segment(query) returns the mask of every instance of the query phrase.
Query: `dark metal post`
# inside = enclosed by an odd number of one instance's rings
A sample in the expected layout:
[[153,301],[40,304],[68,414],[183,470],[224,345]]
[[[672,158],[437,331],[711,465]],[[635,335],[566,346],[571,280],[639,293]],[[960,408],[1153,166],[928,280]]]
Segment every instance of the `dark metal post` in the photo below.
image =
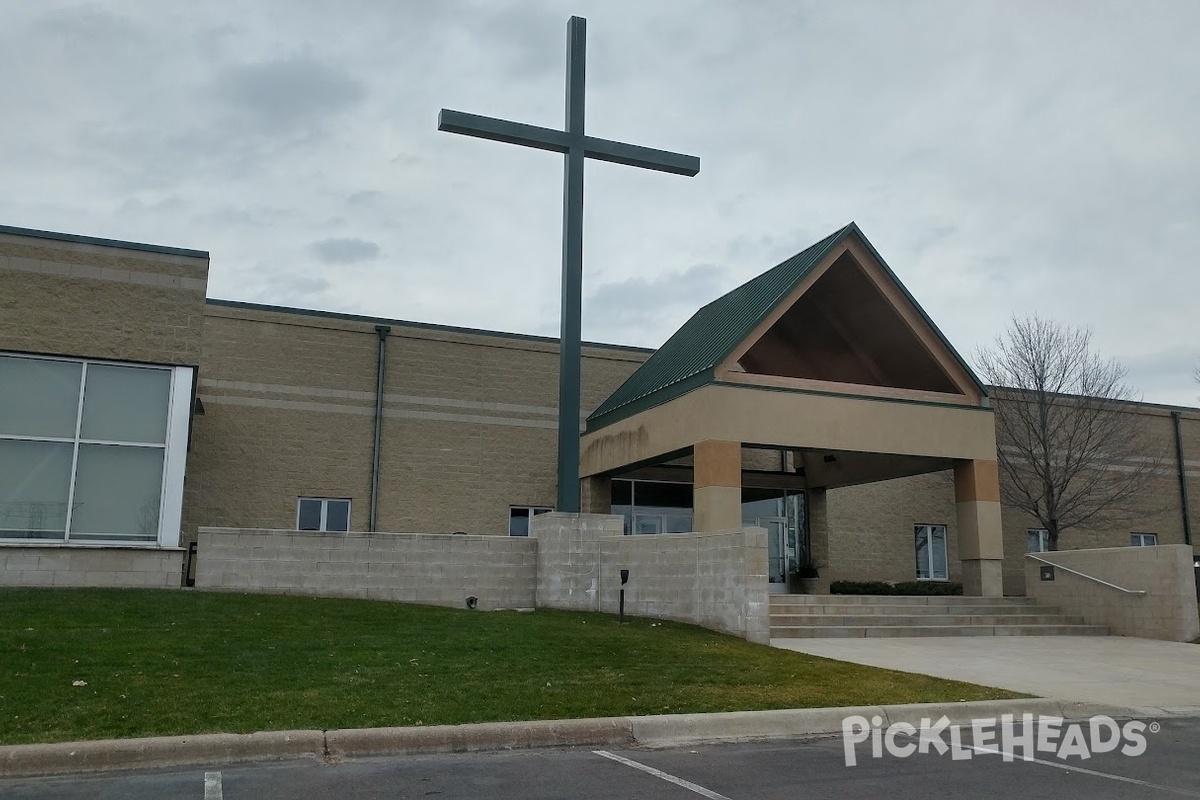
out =
[[566,88],[566,131],[570,144],[565,156],[564,196],[563,261],[561,290],[560,367],[558,439],[557,511],[576,514],[580,511],[579,460],[581,317],[583,238],[586,21],[579,17],[571,17],[568,24]]
[[629,577],[629,569],[622,569],[620,572],[621,587],[619,591],[619,623],[624,623],[625,619],[624,608],[625,610],[625,586]]
[[1181,411],[1172,411],[1174,429],[1178,470],[1178,478],[1180,489],[1184,539],[1184,543],[1190,546],[1193,542],[1191,528],[1190,510],[1181,425]]
[[369,532],[377,532],[378,493],[381,451],[381,428],[382,422],[386,356],[386,340],[391,326],[377,325],[375,331],[378,337],[377,370],[377,380],[373,450],[369,518]]

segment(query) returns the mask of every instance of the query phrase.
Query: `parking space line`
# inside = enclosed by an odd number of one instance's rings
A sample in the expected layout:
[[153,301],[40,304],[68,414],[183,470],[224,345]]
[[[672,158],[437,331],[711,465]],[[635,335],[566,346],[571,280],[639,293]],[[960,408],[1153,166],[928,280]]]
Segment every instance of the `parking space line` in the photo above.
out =
[[594,754],[598,755],[644,772],[687,789],[711,800],[732,800],[726,796],[686,780],[654,768],[604,750],[595,750]]
[[206,772],[204,776],[204,800],[223,800],[223,793],[221,772]]
[[[1102,772],[1068,764],[1049,761],[1034,757],[1024,758],[1013,753],[1011,757],[1015,760],[1023,760],[1072,772],[1077,772],[1116,781],[1128,783],[1194,798],[1200,798],[1200,793],[1185,789],[1158,784],[1134,778]],[[1006,755],[1002,750],[991,748],[982,748],[964,744],[965,748],[981,754],[992,754]]]

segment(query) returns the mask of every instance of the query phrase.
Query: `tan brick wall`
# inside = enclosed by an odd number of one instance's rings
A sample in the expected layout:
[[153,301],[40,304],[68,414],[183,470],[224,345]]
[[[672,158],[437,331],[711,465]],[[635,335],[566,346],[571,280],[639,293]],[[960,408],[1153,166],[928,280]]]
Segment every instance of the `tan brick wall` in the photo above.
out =
[[820,571],[823,589],[827,589],[829,582],[839,580],[866,580],[911,581],[917,578],[915,552],[914,526],[918,524],[946,525],[949,580],[961,581],[958,555],[953,473],[948,471],[829,490],[827,494],[828,565]]
[[94,547],[74,547],[0,546],[0,586],[108,587],[129,588],[180,588],[184,552],[180,550]]
[[535,607],[536,540],[513,537],[504,538],[442,534],[323,534],[285,530],[203,529],[199,533],[199,545],[205,556],[199,562],[196,578],[197,588],[365,598],[465,608],[467,597],[476,597],[479,610]]
[[[199,526],[294,528],[297,496],[352,498],[352,530],[366,530],[368,523],[378,338],[372,322],[210,305],[207,311],[199,395],[207,411],[195,421],[185,506],[185,537]],[[388,339],[380,479],[378,530],[400,532],[427,531],[506,534],[510,505],[555,505],[558,346],[542,340],[395,324]],[[602,402],[648,355],[642,351],[584,347],[583,394],[585,412]]]
[[178,365],[196,365],[200,362],[203,309],[208,270],[208,256],[172,254],[0,232],[0,350]]
[[[1179,544],[1155,547],[1091,549],[1043,554],[1039,556],[1057,565],[1053,581],[1042,581],[1039,574],[1044,564],[1031,556],[1023,558],[1028,595],[1043,604],[1059,607],[1063,613],[1084,618],[1087,623],[1107,625],[1114,634],[1188,642],[1200,635],[1200,628],[1192,562],[1192,550]],[[1131,594],[1066,571],[1066,567],[1142,595]]]

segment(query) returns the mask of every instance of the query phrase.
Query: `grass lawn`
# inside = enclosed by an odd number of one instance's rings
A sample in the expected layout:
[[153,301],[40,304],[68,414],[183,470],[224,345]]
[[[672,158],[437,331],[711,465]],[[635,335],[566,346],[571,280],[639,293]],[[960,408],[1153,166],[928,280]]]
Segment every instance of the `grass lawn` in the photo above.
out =
[[557,611],[483,612],[343,599],[150,590],[0,589],[0,744],[219,732],[419,725],[490,721],[990,699],[1022,696],[1001,690],[827,660],[753,644],[694,626],[638,619],[619,626],[612,616]]

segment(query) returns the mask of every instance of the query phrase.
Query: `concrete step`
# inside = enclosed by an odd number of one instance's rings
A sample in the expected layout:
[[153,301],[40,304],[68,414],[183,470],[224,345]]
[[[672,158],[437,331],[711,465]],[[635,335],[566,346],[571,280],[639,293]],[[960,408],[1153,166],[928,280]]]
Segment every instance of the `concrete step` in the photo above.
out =
[[1049,610],[1041,610],[1037,613],[1019,614],[972,614],[916,615],[838,614],[772,614],[769,621],[772,627],[862,626],[870,627],[895,626],[954,626],[958,625],[977,626],[1071,624],[1083,624],[1082,618],[1065,616]]
[[829,603],[822,604],[771,605],[769,609],[771,616],[796,614],[813,615],[871,615],[884,616],[905,615],[940,616],[963,615],[1002,614],[1011,615],[1057,613],[1057,609],[1048,607],[1033,605],[940,605],[933,606],[894,604],[880,605]]
[[1023,625],[965,625],[949,626],[927,625],[893,625],[873,626],[850,625],[800,626],[771,626],[770,633],[772,639],[787,638],[855,638],[977,636],[1101,636],[1109,634],[1108,627],[1078,624],[1059,624]]
[[1032,598],[1022,597],[929,596],[877,595],[814,595],[792,594],[773,594],[768,597],[771,605],[816,605],[828,603],[874,605],[882,604],[943,606],[948,605],[1031,605],[1036,603]]

